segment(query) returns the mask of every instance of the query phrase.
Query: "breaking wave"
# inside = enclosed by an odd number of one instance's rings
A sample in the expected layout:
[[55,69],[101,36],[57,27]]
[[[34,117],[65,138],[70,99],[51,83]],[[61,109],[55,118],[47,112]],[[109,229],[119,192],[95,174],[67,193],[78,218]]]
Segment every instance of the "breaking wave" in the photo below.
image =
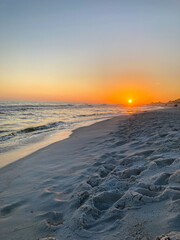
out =
[[29,133],[40,131],[51,129],[63,124],[65,123],[62,121],[57,121],[59,122],[54,122],[46,124],[47,125],[43,125],[32,127],[30,127],[23,129],[20,130],[15,132],[11,132],[10,134],[5,135],[1,137],[0,136],[0,141],[5,141],[16,136],[20,134],[24,134]]

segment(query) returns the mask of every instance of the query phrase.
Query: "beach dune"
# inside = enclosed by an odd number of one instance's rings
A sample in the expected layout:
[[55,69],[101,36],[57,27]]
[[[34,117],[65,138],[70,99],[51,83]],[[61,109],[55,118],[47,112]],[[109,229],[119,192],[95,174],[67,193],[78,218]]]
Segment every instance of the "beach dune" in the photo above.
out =
[[28,156],[0,169],[0,235],[2,240],[32,240],[36,239],[79,240],[83,239],[98,240],[127,240],[180,239],[180,134],[180,108],[169,108],[165,109],[118,117],[75,130],[69,138],[39,150]]

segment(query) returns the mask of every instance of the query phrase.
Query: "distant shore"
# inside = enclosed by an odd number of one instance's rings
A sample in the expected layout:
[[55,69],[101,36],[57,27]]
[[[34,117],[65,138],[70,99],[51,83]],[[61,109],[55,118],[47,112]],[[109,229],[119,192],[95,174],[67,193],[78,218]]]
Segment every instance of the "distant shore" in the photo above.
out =
[[0,169],[0,234],[3,240],[32,240],[36,239],[79,240],[87,239],[94,240],[134,240],[141,239],[145,240],[162,239],[163,234],[172,239],[180,239],[180,217],[180,158],[179,154],[180,138],[180,108],[177,107],[118,117],[75,130],[69,138],[52,144]]

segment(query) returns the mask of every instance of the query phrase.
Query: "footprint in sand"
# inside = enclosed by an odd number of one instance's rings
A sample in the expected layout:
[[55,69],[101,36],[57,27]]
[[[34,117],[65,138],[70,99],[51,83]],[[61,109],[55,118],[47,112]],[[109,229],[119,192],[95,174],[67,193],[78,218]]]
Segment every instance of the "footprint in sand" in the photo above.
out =
[[5,216],[9,214],[10,214],[19,207],[23,206],[27,201],[23,200],[23,201],[16,202],[11,204],[6,205],[2,207],[1,207],[0,211],[0,215]]

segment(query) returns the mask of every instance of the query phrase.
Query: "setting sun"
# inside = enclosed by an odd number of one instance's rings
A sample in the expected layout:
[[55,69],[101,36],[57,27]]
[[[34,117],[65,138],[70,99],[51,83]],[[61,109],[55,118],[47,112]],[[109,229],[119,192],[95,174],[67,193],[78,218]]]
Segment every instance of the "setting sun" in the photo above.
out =
[[132,100],[130,99],[127,101],[130,103],[132,103]]

